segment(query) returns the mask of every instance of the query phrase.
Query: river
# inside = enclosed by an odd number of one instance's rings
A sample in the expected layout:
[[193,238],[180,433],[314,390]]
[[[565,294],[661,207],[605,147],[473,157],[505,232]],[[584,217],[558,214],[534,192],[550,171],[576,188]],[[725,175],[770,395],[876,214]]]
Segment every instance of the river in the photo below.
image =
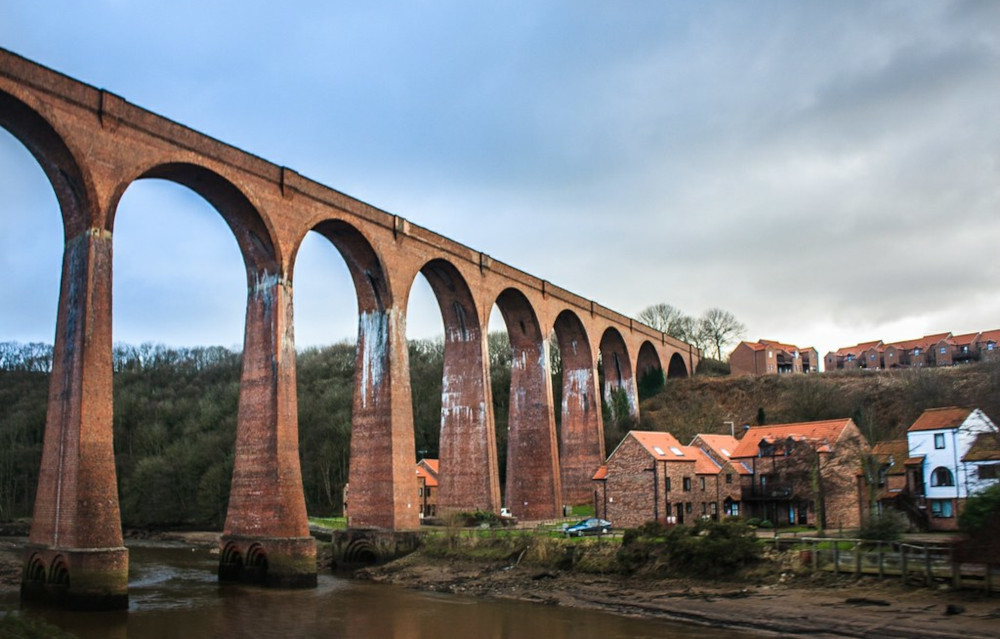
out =
[[[104,613],[75,613],[50,609],[27,609],[25,615],[38,616],[83,639],[254,638],[308,639],[317,638],[438,639],[466,638],[567,639],[607,639],[652,637],[678,639],[712,636],[716,631],[700,627],[620,616],[602,612],[512,601],[486,601],[460,596],[421,592],[321,574],[317,589],[287,591],[228,585],[222,588],[216,581],[217,559],[206,550],[175,543],[130,543],[130,604],[128,612]],[[0,600],[0,610],[17,606],[16,594]],[[754,635],[725,631],[726,637],[748,639]]]

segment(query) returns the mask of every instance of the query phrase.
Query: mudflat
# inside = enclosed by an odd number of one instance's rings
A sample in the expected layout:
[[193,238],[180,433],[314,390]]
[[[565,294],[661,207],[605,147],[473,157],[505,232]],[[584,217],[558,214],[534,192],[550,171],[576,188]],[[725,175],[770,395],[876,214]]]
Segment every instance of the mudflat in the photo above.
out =
[[1000,635],[1000,597],[974,591],[904,586],[897,582],[827,576],[816,577],[786,574],[771,584],[701,581],[686,579],[654,579],[613,574],[597,575],[535,569],[525,566],[486,566],[475,562],[429,559],[418,552],[403,559],[356,573],[360,578],[412,588],[490,598],[502,598],[592,609],[633,616],[683,621],[718,628],[730,628],[789,637],[868,637],[994,639]]

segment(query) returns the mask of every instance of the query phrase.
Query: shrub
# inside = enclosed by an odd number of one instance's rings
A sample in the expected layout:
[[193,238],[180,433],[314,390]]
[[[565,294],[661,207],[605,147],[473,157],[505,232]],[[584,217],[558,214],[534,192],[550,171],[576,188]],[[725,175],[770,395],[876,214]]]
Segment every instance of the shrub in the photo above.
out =
[[700,520],[693,526],[678,526],[668,532],[665,544],[668,564],[671,570],[691,575],[713,577],[728,575],[739,569],[756,562],[761,554],[754,530],[742,522],[736,521],[717,522],[710,520]]
[[995,484],[969,497],[966,502],[965,507],[958,519],[959,529],[966,533],[972,535],[987,531],[988,526],[992,520],[1000,515],[1000,484]]
[[906,517],[903,513],[893,510],[887,510],[881,513],[869,516],[863,522],[859,534],[860,539],[872,541],[893,541],[899,539],[909,526]]
[[668,529],[652,521],[638,528],[626,531],[618,557],[619,564],[624,571],[631,572],[639,569],[660,570],[670,573],[706,577],[717,577],[730,575],[735,571],[757,561],[761,552],[753,529],[741,520],[730,520],[719,522],[708,520],[701,520],[692,526],[678,526]]

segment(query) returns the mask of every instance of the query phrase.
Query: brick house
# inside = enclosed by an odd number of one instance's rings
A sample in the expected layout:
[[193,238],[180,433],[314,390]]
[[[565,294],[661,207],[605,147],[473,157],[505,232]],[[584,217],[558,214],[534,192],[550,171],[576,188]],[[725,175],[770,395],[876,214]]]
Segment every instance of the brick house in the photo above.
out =
[[877,369],[882,367],[882,351],[884,347],[882,340],[877,340],[869,342],[861,343],[854,346],[841,348],[834,352],[828,352],[824,359],[825,371],[861,369]]
[[439,469],[438,459],[430,459],[424,458],[417,462],[416,469],[418,488],[419,518],[435,517],[437,513],[437,493]]
[[880,341],[863,343],[856,346],[842,348],[825,356],[825,370],[830,371],[841,369],[846,370],[855,368],[874,369],[880,368],[889,369],[916,367],[941,367],[983,360],[1000,359],[1000,348],[998,344],[1000,329],[978,333],[971,333],[954,336],[950,332],[928,335],[918,338],[884,344]]
[[777,525],[806,524],[822,528],[835,526],[847,528],[860,527],[864,505],[858,477],[862,467],[862,461],[869,451],[869,446],[851,418],[822,421],[759,426],[748,429],[731,456],[731,462],[740,462],[751,472],[741,476],[743,482],[741,500],[744,517],[765,519]]
[[818,353],[815,348],[809,347],[801,349],[799,347],[770,340],[760,340],[756,342],[742,341],[730,354],[729,360],[731,375],[754,375],[817,372],[818,360]]
[[996,425],[981,410],[953,407],[926,409],[907,431],[909,457],[906,463],[908,474],[908,488],[926,514],[926,523],[930,530],[956,530],[958,517],[968,496],[1000,480],[1000,436]]
[[630,431],[607,459],[607,463],[595,472],[595,512],[620,528],[635,527],[653,519],[666,523],[686,523],[697,517],[719,517],[720,495],[719,473],[722,466],[697,446],[683,446],[673,435],[664,432]]
[[879,513],[888,508],[903,510],[909,509],[901,502],[908,497],[908,486],[906,472],[906,462],[909,457],[908,443],[906,439],[878,442],[872,446],[871,457],[873,461],[872,468],[874,475],[871,479],[871,493],[870,498]]

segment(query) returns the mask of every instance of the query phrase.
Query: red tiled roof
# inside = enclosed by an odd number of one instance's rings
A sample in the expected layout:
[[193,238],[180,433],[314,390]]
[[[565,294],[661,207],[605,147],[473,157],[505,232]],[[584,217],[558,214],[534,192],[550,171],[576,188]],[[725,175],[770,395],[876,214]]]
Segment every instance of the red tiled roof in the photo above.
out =
[[1000,460],[1000,434],[993,432],[981,433],[977,436],[972,445],[961,460],[967,462],[984,461],[995,461]]
[[911,457],[906,460],[905,463],[906,466],[910,466],[921,465],[925,458],[924,454],[919,456]]
[[817,449],[824,444],[836,442],[849,424],[853,423],[849,417],[842,419],[784,424],[757,426],[748,429],[736,450],[732,452],[732,458],[740,458],[757,457],[761,440],[767,438],[773,441],[782,440],[789,438],[801,439],[818,444]]
[[872,448],[872,455],[882,463],[890,464],[889,469],[889,474],[904,474],[903,465],[909,454],[908,443],[905,439],[877,442]]
[[966,408],[950,407],[926,409],[908,429],[908,432],[959,428],[972,411]]
[[424,480],[425,485],[431,487],[438,487],[438,482],[435,476],[429,472],[422,466],[418,464],[416,468],[416,475]]
[[433,473],[439,474],[439,459],[434,459],[425,458],[420,461],[426,464]]
[[754,351],[760,351],[765,349],[765,345],[760,342],[751,342],[743,341],[737,346],[746,346]]
[[697,436],[705,445],[724,458],[729,458],[737,447],[740,441],[731,435],[713,434],[698,434]]
[[721,467],[713,460],[700,448],[693,446],[681,447],[685,454],[695,460],[695,474],[710,474],[714,475],[719,473]]
[[606,465],[601,465],[596,472],[592,478],[594,480],[603,480],[607,479],[608,469]]
[[980,334],[980,341],[984,342],[989,341],[997,342],[1000,341],[1000,329],[996,329],[998,330],[985,331]]
[[975,341],[977,337],[978,337],[982,334],[978,332],[974,333],[970,333],[951,337],[954,344],[961,346],[964,345],[969,345]]
[[881,340],[871,341],[872,342],[860,343],[851,347],[844,347],[835,352],[836,356],[856,355],[862,352],[875,348],[877,349],[883,346],[883,342]]
[[[670,433],[658,431],[631,431],[627,434],[636,439],[654,459],[668,461],[695,461],[689,455],[685,455],[680,442]],[[674,449],[681,451],[681,455],[677,454]]]

